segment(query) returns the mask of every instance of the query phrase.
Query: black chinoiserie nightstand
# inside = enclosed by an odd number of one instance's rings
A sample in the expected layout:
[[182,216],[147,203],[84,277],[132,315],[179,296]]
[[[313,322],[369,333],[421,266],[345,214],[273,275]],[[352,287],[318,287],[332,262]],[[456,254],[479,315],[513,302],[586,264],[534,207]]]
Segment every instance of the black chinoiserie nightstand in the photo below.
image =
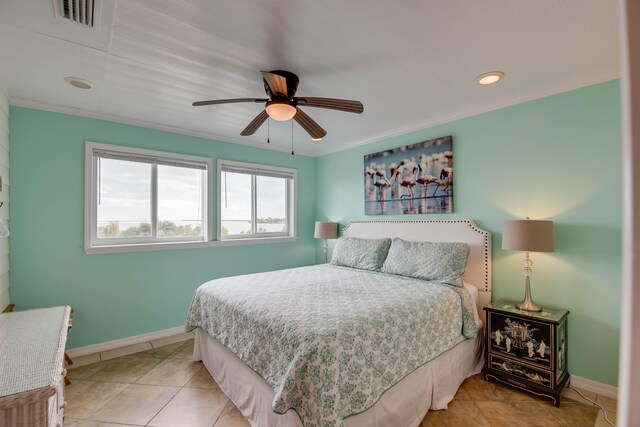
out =
[[569,310],[544,308],[541,312],[530,312],[517,309],[512,302],[498,301],[484,308],[486,315],[486,327],[485,366],[483,370],[483,376],[486,381],[493,379],[532,393],[552,399],[556,407],[560,407],[560,393],[570,377],[567,367],[567,354],[568,350],[567,325]]

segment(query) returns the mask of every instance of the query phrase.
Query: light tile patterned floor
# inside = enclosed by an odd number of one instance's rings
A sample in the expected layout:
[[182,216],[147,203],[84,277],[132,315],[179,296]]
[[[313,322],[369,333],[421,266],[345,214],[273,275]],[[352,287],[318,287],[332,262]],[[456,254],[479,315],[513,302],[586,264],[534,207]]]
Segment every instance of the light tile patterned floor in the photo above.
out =
[[201,363],[190,361],[193,350],[193,334],[183,334],[178,336],[108,351],[99,354],[75,358],[73,366],[68,367],[68,376],[72,382],[65,391],[68,404],[64,427],[105,427],[126,426],[189,427],[248,427],[249,425],[237,409],[218,387]]
[[[183,427],[248,427],[248,423],[235,406],[218,387],[200,361],[192,362],[193,334],[188,333],[147,343],[138,344],[74,359],[74,366],[68,368],[68,375],[72,382],[66,389],[67,408],[64,427],[107,427],[130,426]],[[600,410],[571,390],[566,390],[560,408],[556,408],[548,401],[494,382],[486,382],[478,375],[466,379],[446,411],[430,411],[421,423],[421,427],[434,426],[598,426],[607,426]],[[595,400],[606,408],[610,418],[615,422],[616,400],[583,391],[588,398]]]

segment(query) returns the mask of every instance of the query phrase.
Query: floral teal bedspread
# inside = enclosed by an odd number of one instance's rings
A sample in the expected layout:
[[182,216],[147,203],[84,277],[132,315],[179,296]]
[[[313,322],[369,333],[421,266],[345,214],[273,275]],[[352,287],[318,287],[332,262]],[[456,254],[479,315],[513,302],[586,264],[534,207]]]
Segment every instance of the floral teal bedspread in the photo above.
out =
[[292,408],[297,412],[304,426],[340,426],[344,418],[364,411],[374,405],[384,392],[415,370],[467,338],[475,337],[474,302],[469,292],[463,288],[381,273],[334,266],[326,264],[212,280],[200,286],[195,295],[185,324],[188,330],[200,327],[232,351],[267,382],[275,392],[273,411],[283,414]]

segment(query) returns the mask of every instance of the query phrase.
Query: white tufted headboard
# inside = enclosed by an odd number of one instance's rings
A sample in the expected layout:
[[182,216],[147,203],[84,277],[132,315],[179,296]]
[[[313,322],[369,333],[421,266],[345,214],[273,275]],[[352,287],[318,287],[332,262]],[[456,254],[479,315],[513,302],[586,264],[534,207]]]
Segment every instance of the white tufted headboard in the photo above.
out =
[[480,310],[491,301],[491,234],[487,231],[481,229],[471,220],[384,220],[382,221],[354,221],[344,228],[342,235],[346,237],[374,238],[397,237],[410,241],[451,242],[459,242],[468,243],[471,248],[464,280],[479,289],[479,298],[478,305]]

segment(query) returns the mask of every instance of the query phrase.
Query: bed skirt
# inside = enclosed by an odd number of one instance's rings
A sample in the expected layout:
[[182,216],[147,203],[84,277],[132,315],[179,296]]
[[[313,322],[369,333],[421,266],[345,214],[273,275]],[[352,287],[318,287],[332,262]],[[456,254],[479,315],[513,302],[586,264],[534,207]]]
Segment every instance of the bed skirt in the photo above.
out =
[[[364,412],[346,418],[344,422],[345,427],[355,427],[418,426],[430,408],[433,410],[446,409],[459,387],[466,378],[481,371],[483,363],[481,347],[483,340],[483,333],[478,333],[477,338],[465,340],[410,374],[397,384],[385,392],[375,405]],[[223,392],[232,400],[253,427],[302,427],[301,421],[295,411],[291,410],[282,415],[272,412],[274,392],[264,380],[228,349],[201,329],[197,327],[193,361],[202,361]]]

